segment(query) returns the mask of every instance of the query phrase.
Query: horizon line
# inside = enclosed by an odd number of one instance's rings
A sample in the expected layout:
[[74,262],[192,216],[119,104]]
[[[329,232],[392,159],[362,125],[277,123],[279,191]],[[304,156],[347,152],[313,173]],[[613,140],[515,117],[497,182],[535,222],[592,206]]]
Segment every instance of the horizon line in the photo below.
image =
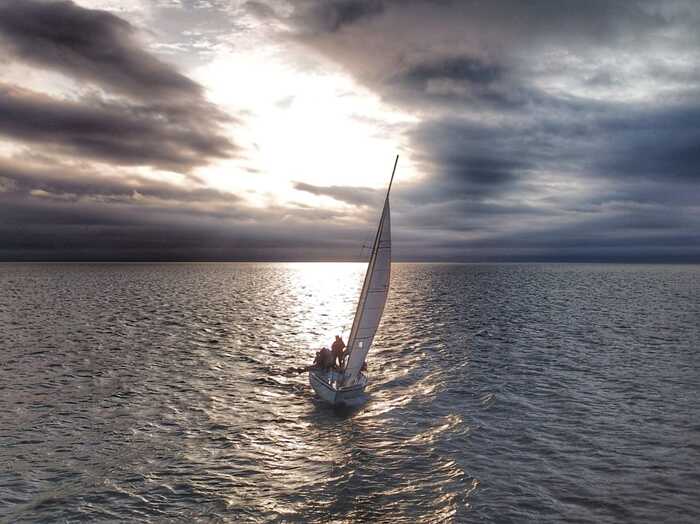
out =
[[[185,259],[117,259],[0,259],[0,264],[266,264],[302,264],[307,263],[330,264],[346,264],[351,263],[364,264],[368,261],[355,259],[345,260],[311,260],[249,259],[227,260]],[[502,260],[494,259],[472,260],[439,260],[409,259],[393,261],[392,264],[432,264],[475,265],[508,264],[604,264],[627,265],[700,265],[700,259],[694,258],[684,260],[682,256],[674,259],[555,259],[540,259]]]

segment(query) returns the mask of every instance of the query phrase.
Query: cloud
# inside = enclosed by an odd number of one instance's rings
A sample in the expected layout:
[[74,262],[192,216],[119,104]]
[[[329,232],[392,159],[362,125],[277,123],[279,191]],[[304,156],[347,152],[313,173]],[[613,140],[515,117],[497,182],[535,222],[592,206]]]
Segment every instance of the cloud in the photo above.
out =
[[222,158],[231,154],[233,147],[228,139],[213,132],[208,127],[211,119],[219,118],[218,113],[210,114],[197,112],[191,113],[186,108],[163,105],[140,105],[105,102],[92,103],[65,101],[0,83],[0,133],[13,139],[50,146],[67,153],[74,153],[120,165],[149,165],[182,172],[215,158]]
[[529,145],[517,126],[509,129],[502,126],[487,125],[462,119],[425,120],[410,133],[411,141],[417,151],[416,157],[423,169],[433,174],[419,199],[425,200],[485,197],[510,190],[534,168],[536,154],[529,149]]
[[0,158],[0,260],[247,260],[256,259],[305,260],[310,259],[343,260],[358,258],[358,247],[369,231],[355,214],[313,208],[272,206],[262,208],[249,206],[240,196],[187,182],[183,185],[165,182],[127,173],[99,174],[86,164],[63,164],[51,158]]
[[142,165],[188,173],[193,167],[234,155],[236,148],[223,128],[234,120],[207,101],[200,86],[144,49],[133,26],[114,15],[104,11],[85,9],[69,1],[5,0],[0,6],[0,39],[4,53],[13,59],[60,72],[80,81],[87,81],[102,89],[106,96],[93,89],[67,99],[30,91],[14,85],[0,83],[0,133],[11,139],[49,147],[53,153],[76,154],[117,165]]
[[679,182],[691,182],[700,183],[700,145],[700,130],[697,125],[700,114],[700,96],[698,100],[690,103],[673,104],[669,107],[637,108],[602,117],[596,126],[596,133],[605,138],[606,146],[600,147],[604,153],[593,163],[598,174],[628,178],[648,178],[662,180],[667,184],[673,184]]
[[262,2],[254,1],[249,1],[242,5],[246,11],[261,19],[277,18],[277,14],[275,10],[270,6]]
[[426,107],[426,102],[450,107],[459,104],[477,104],[489,109],[506,110],[520,109],[538,94],[523,85],[518,85],[517,80],[512,78],[505,64],[490,61],[476,56],[462,55],[453,56],[437,56],[415,63],[410,64],[390,78],[385,89],[387,99],[400,104]]
[[29,162],[13,159],[0,159],[0,177],[6,188],[4,198],[12,197],[41,196],[48,198],[63,198],[69,196],[74,200],[82,199],[103,202],[131,201],[146,204],[146,201],[164,203],[171,201],[180,205],[192,203],[201,203],[233,205],[241,200],[239,196],[199,185],[181,185],[147,178],[139,175],[118,173],[111,175],[99,174],[84,165],[62,164],[54,159],[47,158],[40,162]]
[[381,192],[371,188],[354,187],[344,186],[318,186],[300,182],[295,182],[293,188],[319,196],[328,196],[338,201],[357,206],[376,206],[381,200]]
[[124,20],[106,11],[85,9],[70,1],[53,2],[30,0],[4,0],[0,6],[0,41],[5,44],[4,50],[19,59],[46,68],[58,70],[72,77],[95,83],[109,90],[146,100],[161,99],[200,98],[202,89],[199,85],[144,50],[134,27]]
[[661,253],[665,239],[678,252],[694,253],[692,228],[697,225],[698,159],[696,122],[700,105],[700,47],[694,25],[700,17],[698,7],[684,2],[666,3],[644,0],[627,2],[503,1],[489,2],[389,1],[352,3],[359,16],[343,17],[334,3],[304,3],[290,19],[299,40],[344,67],[386,102],[411,112],[418,122],[405,134],[412,159],[424,178],[394,193],[400,217],[393,222],[407,224],[410,249],[422,250],[421,244],[438,247],[442,257],[520,257],[556,257],[558,246],[565,257],[615,256],[617,242],[621,258],[645,257],[645,253]]
[[210,205],[198,206],[185,202],[179,204],[142,201],[138,199],[123,199],[106,202],[89,199],[70,200],[50,197],[40,193],[20,198],[15,194],[6,199],[0,191],[0,260],[271,260],[357,260],[360,244],[368,231],[351,226],[336,224],[334,215],[318,210],[269,209],[259,210],[239,205],[220,208]]
[[[178,20],[153,20],[173,38],[196,14],[196,35],[207,35],[207,53],[216,48],[216,36],[226,29],[228,45],[244,39],[244,48],[293,50],[299,64],[318,69],[326,60],[377,95],[384,108],[412,115],[396,136],[417,177],[392,189],[396,256],[411,259],[478,260],[627,260],[700,260],[698,190],[700,95],[700,41],[696,29],[700,11],[695,3],[634,0],[627,2],[555,0],[472,2],[441,0],[302,0],[292,3],[258,0],[230,10],[215,2],[186,3],[182,9],[158,7],[154,12]],[[261,208],[247,205],[245,198],[211,191],[192,178],[186,188],[128,175],[96,175],[95,166],[78,169],[69,156],[119,166],[148,166],[188,173],[194,168],[238,152],[222,130],[233,122],[205,100],[202,88],[147,51],[134,26],[109,13],[84,9],[73,3],[8,0],[0,4],[0,43],[4,57],[60,72],[102,91],[69,100],[8,86],[0,88],[0,133],[12,140],[38,146],[60,162],[55,169],[8,160],[0,167],[1,222],[29,228],[21,234],[0,226],[0,246],[24,246],[31,256],[51,256],[51,242],[74,246],[79,257],[108,257],[110,244],[126,257],[314,259],[350,258],[376,217],[370,215],[382,193],[364,187],[294,183],[294,189],[352,205],[320,210],[297,204]],[[184,34],[178,51],[184,55],[194,36]],[[290,93],[275,106],[282,112],[295,93]],[[266,31],[251,31],[257,18]],[[245,20],[226,19],[239,12]]]
[[381,0],[333,0],[320,2],[316,1],[303,1],[296,5],[294,17],[299,25],[312,32],[335,32],[350,24],[379,15],[384,11],[385,5]]

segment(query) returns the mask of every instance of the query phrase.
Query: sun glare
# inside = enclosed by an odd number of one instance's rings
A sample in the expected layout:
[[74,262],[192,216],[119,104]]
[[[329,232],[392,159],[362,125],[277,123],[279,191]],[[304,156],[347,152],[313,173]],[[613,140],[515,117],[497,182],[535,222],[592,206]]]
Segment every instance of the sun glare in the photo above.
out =
[[413,121],[413,117],[387,107],[375,96],[340,71],[324,72],[314,69],[309,70],[282,63],[272,51],[264,50],[219,59],[198,70],[194,76],[207,88],[210,99],[244,122],[246,127],[231,125],[232,137],[244,152],[245,160],[237,159],[204,169],[199,173],[213,185],[234,191],[245,191],[258,194],[249,196],[252,203],[265,204],[271,199],[278,203],[300,202],[324,206],[330,199],[303,194],[293,189],[293,182],[303,182],[319,186],[342,185],[380,188],[385,186],[393,155],[402,150],[402,126]]

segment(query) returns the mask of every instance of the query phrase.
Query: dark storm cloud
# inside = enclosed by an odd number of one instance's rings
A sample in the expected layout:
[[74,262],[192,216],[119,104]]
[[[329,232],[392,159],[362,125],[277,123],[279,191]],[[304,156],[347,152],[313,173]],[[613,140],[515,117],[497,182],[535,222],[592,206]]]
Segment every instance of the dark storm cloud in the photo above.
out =
[[606,176],[625,178],[655,178],[671,184],[677,181],[694,181],[700,184],[700,128],[697,124],[700,120],[700,98],[697,103],[675,105],[665,109],[651,108],[639,108],[632,111],[620,111],[619,114],[603,118],[596,127],[596,133],[607,138],[606,155],[600,155],[595,163],[597,170]]
[[425,107],[426,102],[447,106],[461,104],[475,104],[502,111],[508,111],[521,108],[526,104],[541,97],[536,91],[518,83],[518,79],[512,77],[504,64],[495,63],[476,57],[465,55],[455,56],[437,57],[421,62],[409,65],[403,70],[399,71],[387,82],[386,93],[387,100],[404,105],[413,105]]
[[137,40],[135,29],[126,21],[105,11],[85,9],[70,1],[3,0],[0,4],[0,40],[5,51],[24,61],[52,69],[56,69],[70,76],[96,83],[111,90],[146,99],[162,98],[199,97],[201,93],[200,86],[144,50]]
[[475,57],[456,56],[413,65],[396,80],[402,84],[413,84],[425,90],[428,81],[437,78],[463,81],[476,85],[487,85],[495,83],[503,78],[503,70],[501,66],[487,63]]
[[[426,194],[421,195],[421,200],[465,198],[467,196],[485,196],[503,191],[514,184],[531,168],[531,156],[524,150],[522,136],[515,132],[506,133],[500,128],[493,128],[459,120],[441,120],[422,123],[413,131],[412,140],[419,148],[420,153],[416,157],[425,170],[435,174],[429,186],[423,188]],[[513,155],[514,148],[520,150],[523,154]]]
[[[422,171],[432,175],[423,182],[404,189],[398,186],[397,193],[413,206],[457,202],[450,209],[459,211],[468,223],[475,224],[468,219],[476,215],[502,216],[504,209],[533,213],[536,208],[519,204],[515,207],[510,199],[516,198],[520,200],[538,191],[531,187],[533,174],[541,170],[579,169],[580,164],[586,161],[586,152],[578,150],[580,130],[573,133],[574,138],[566,134],[573,131],[567,126],[563,132],[559,121],[543,122],[535,126],[520,122],[497,123],[463,118],[443,117],[423,120],[407,134],[414,149],[413,158]],[[568,151],[567,164],[561,163],[561,151]],[[455,223],[446,218],[446,227],[452,227]],[[547,216],[548,210],[539,208],[542,214]],[[483,219],[478,224],[483,227]],[[417,228],[421,223],[415,222]]]
[[336,200],[353,205],[362,206],[366,206],[377,205],[381,198],[381,191],[369,188],[342,186],[319,186],[298,182],[293,184],[295,189],[320,196],[328,196]]
[[327,0],[322,2],[301,0],[296,6],[295,16],[299,24],[308,30],[316,32],[336,32],[345,26],[350,25],[364,19],[370,18],[380,14],[384,11],[385,3],[380,0]]
[[[505,38],[503,33],[518,34],[533,40],[539,40],[553,35],[574,38],[581,36],[603,40],[612,40],[626,36],[629,28],[644,28],[666,25],[667,20],[657,0],[632,0],[625,2],[612,2],[608,0],[590,0],[583,3],[576,0],[533,0],[527,3],[516,0],[496,0],[489,2],[445,0],[302,0],[295,4],[295,12],[291,19],[300,31],[315,33],[323,30],[334,34],[338,29],[368,23],[373,23],[384,15],[388,18],[394,15],[408,21],[412,19],[426,23],[426,28],[431,29],[431,19],[439,19],[447,32],[461,26],[465,31],[482,29],[477,36],[481,38]],[[406,28],[386,25],[381,28],[394,36]],[[681,8],[674,15],[685,16],[693,11],[692,5],[685,10],[683,2],[677,2]],[[405,35],[416,42],[424,35]],[[452,35],[435,35],[435,40],[444,40]]]
[[64,101],[0,84],[0,133],[12,139],[53,146],[58,149],[121,165],[151,165],[179,171],[185,170],[214,158],[229,156],[232,146],[226,138],[212,133],[207,127],[206,115],[192,115],[178,107],[158,106],[144,106],[129,104],[109,103],[89,104]]
[[182,172],[215,159],[232,156],[236,148],[223,133],[222,125],[232,122],[231,118],[205,100],[199,85],[144,50],[133,27],[124,20],[104,11],[86,9],[67,1],[3,0],[0,4],[0,52],[12,59],[58,71],[81,82],[86,81],[102,88],[110,95],[119,94],[121,99],[106,101],[96,92],[84,94],[77,100],[60,99],[29,91],[16,86],[0,83],[0,133],[10,139],[48,147],[54,153],[75,154],[117,165],[145,165]]

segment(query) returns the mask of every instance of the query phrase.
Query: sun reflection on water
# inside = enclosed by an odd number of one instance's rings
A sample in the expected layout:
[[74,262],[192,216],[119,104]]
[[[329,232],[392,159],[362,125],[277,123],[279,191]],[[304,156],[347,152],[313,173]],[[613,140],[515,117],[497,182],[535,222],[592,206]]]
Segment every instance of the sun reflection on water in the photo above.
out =
[[335,335],[342,334],[346,341],[350,330],[362,283],[362,277],[366,269],[366,264],[358,263],[301,263],[288,265],[289,272],[284,293],[297,299],[292,306],[292,312],[296,317],[297,328],[301,339],[311,347],[330,345]]
[[[411,513],[418,484],[425,475],[433,480],[421,489],[434,493],[434,514],[449,520],[463,500],[459,488],[467,477],[459,464],[439,451],[445,440],[461,433],[465,423],[459,416],[425,418],[419,405],[429,404],[443,388],[443,373],[430,362],[428,353],[440,347],[440,342],[425,335],[421,309],[414,304],[427,289],[405,280],[392,288],[382,324],[368,359],[370,381],[368,402],[358,410],[339,412],[322,403],[310,389],[306,373],[288,372],[310,364],[318,347],[331,344],[336,333],[348,337],[366,267],[363,263],[256,264],[232,275],[230,289],[219,290],[232,314],[227,342],[206,357],[211,374],[221,377],[215,388],[210,382],[207,391],[209,401],[204,409],[210,429],[202,432],[206,436],[187,441],[187,459],[194,464],[220,464],[211,474],[223,486],[219,493],[230,512],[244,508],[256,515],[293,519],[303,515],[306,522],[325,522],[330,514],[338,522],[369,519],[382,513],[370,503],[377,496]],[[243,277],[248,283],[245,293],[237,293]],[[386,484],[371,484],[384,477]],[[400,279],[401,266],[395,267]]]

